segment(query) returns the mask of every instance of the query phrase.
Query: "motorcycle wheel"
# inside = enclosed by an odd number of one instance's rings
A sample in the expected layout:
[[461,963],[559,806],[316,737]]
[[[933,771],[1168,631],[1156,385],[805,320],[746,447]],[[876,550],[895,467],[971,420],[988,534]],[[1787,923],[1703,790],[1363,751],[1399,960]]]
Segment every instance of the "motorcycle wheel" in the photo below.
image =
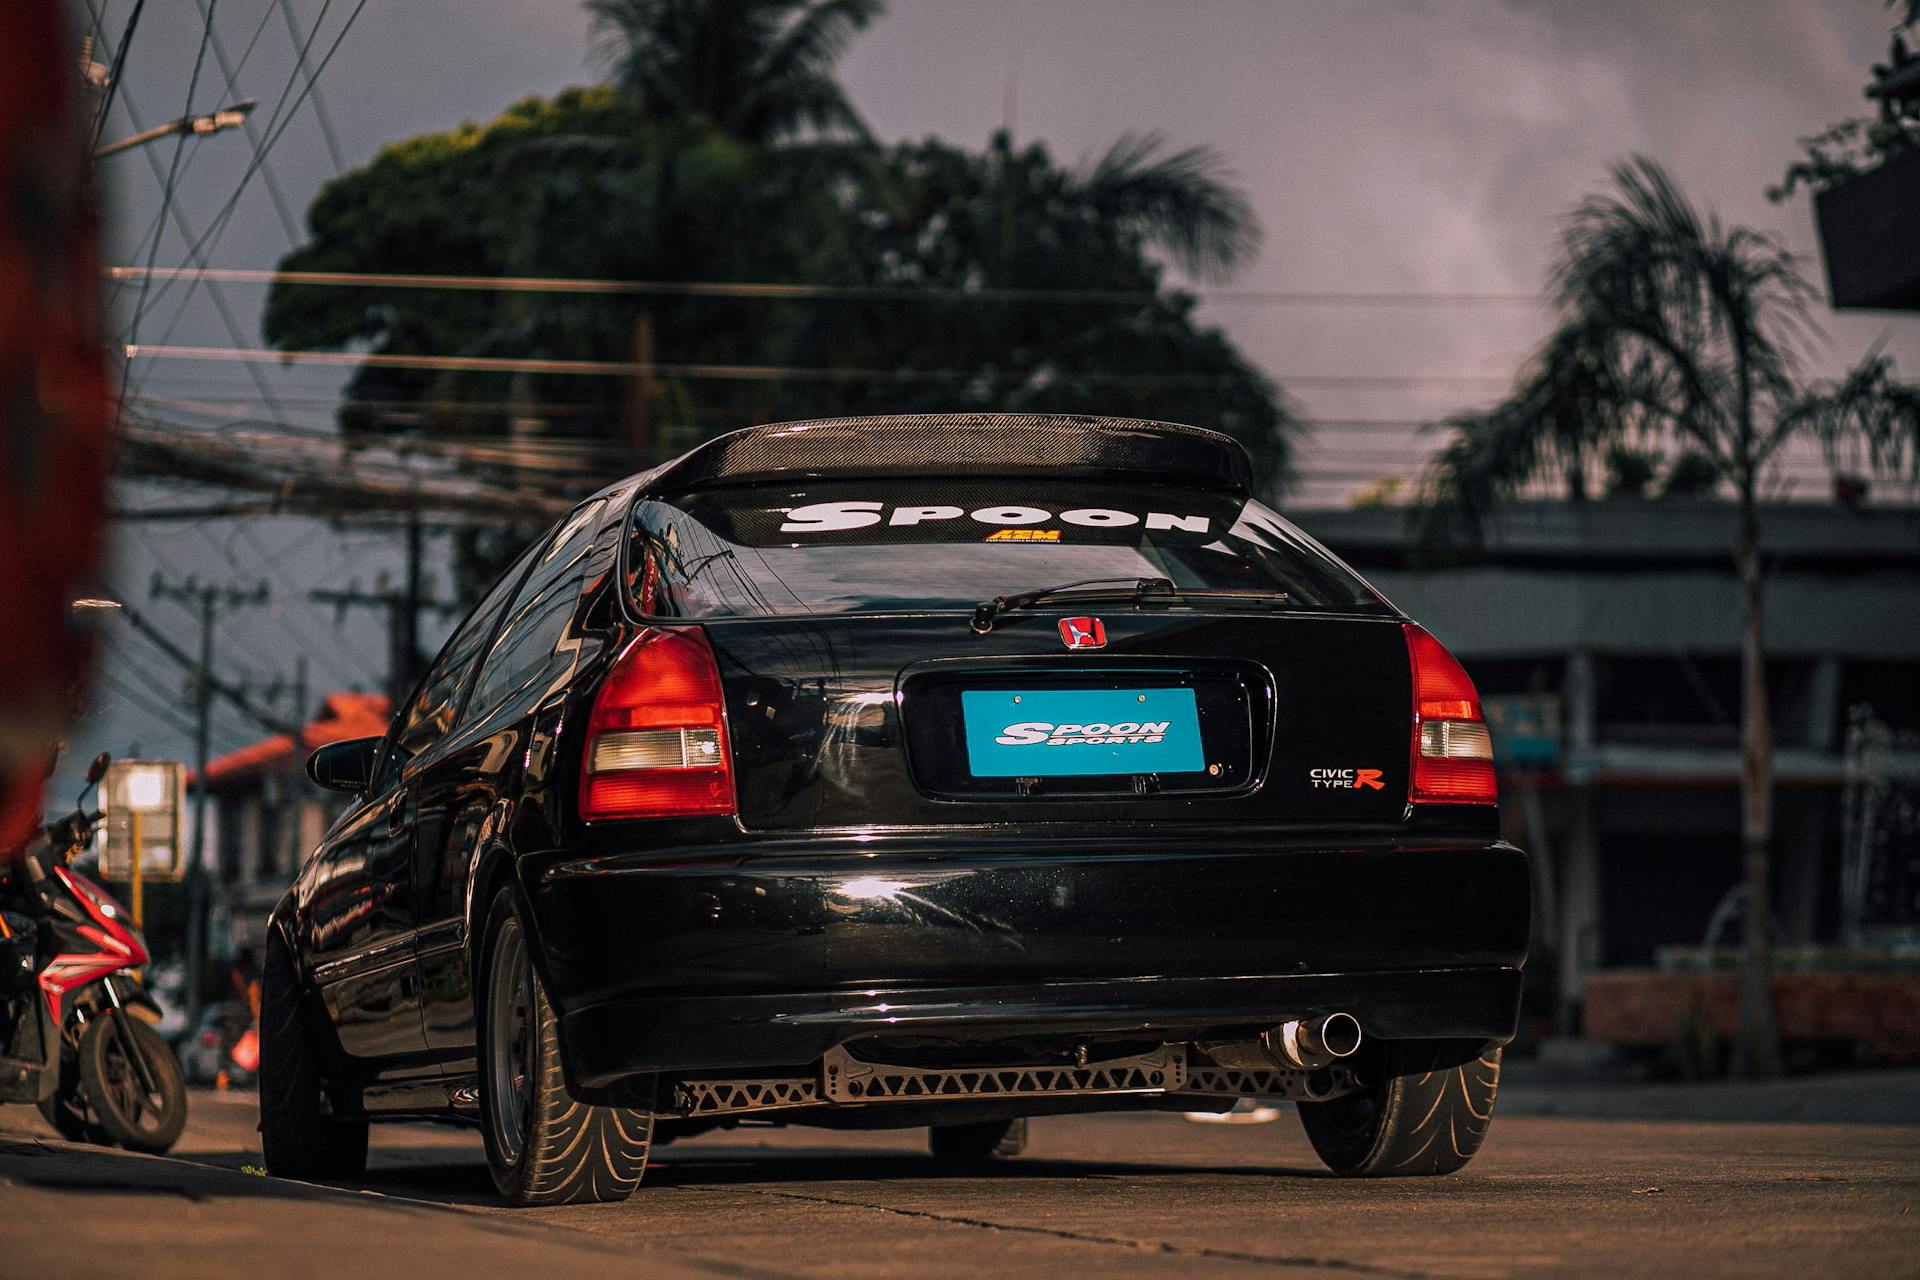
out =
[[111,1146],[112,1139],[88,1112],[75,1067],[69,1059],[62,1064],[60,1082],[54,1094],[37,1103],[44,1119],[67,1141]]
[[144,1022],[120,1014],[97,1019],[82,1036],[79,1051],[81,1080],[88,1103],[111,1140],[131,1150],[155,1154],[166,1152],[180,1137],[186,1120],[187,1094],[179,1065],[163,1039]]

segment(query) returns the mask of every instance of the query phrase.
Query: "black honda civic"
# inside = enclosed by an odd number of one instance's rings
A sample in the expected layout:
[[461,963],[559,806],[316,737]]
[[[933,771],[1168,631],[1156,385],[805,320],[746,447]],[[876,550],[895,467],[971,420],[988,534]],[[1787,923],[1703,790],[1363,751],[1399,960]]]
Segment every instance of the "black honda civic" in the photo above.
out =
[[1021,1152],[1030,1116],[1105,1110],[1227,1111],[1239,1098],[1292,1099],[1316,1152],[1340,1175],[1446,1174],[1463,1166],[1483,1141],[1517,1012],[1530,915],[1526,856],[1499,838],[1491,742],[1473,683],[1444,647],[1313,540],[1254,497],[1247,454],[1227,436],[1187,426],[1097,418],[982,414],[817,421],[738,430],[585,500],[526,550],[448,640],[384,736],[322,746],[307,765],[316,783],[355,795],[272,915],[265,961],[260,1079],[264,1157],[274,1174],[349,1177],[365,1166],[369,1120],[451,1118],[479,1126],[498,1190],[521,1205],[621,1199],[639,1183],[651,1145],[749,1119],[844,1128],[928,1127],[935,1157],[977,1163]]

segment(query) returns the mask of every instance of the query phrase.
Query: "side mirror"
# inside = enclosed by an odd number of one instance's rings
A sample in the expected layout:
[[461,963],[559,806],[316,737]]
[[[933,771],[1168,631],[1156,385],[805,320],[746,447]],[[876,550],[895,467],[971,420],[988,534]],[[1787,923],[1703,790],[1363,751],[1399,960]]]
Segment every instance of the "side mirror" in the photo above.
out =
[[321,746],[310,755],[306,765],[306,772],[312,781],[323,788],[353,794],[365,793],[371,783],[373,768],[382,739],[378,737],[366,737],[335,742]]
[[85,776],[88,784],[97,784],[105,774],[112,758],[108,752],[102,752],[95,757],[90,764]]

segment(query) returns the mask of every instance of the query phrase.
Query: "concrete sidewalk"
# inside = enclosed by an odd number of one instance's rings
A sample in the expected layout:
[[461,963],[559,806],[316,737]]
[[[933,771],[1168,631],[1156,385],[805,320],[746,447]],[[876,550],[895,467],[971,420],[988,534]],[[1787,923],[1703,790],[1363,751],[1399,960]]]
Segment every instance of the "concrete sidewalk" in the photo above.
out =
[[1896,1068],[1822,1073],[1773,1081],[1653,1082],[1572,1072],[1530,1059],[1513,1059],[1505,1064],[1498,1102],[1500,1116],[1557,1116],[1618,1119],[1772,1123],[1791,1122],[1920,1125],[1920,1069]]
[[[142,1156],[55,1140],[32,1108],[0,1108],[0,1204],[19,1231],[0,1230],[0,1276],[101,1280],[319,1280],[400,1274],[415,1280],[637,1277],[664,1280],[1145,1280],[1344,1275],[1367,1280],[1547,1280],[1568,1275],[1696,1280],[1914,1275],[1920,1235],[1920,1128],[1906,1126],[1722,1123],[1504,1115],[1473,1165],[1450,1179],[1339,1180],[1324,1173],[1299,1125],[1197,1126],[1168,1115],[1063,1116],[1037,1121],[1029,1154],[987,1169],[947,1166],[927,1156],[924,1131],[738,1129],[666,1146],[630,1203],[514,1211],[496,1197],[475,1134],[410,1124],[378,1128],[365,1177],[322,1186],[260,1176],[256,1113],[245,1096],[197,1094],[175,1159]],[[1643,1103],[1680,1085],[1607,1090]],[[1565,1091],[1520,1085],[1520,1108]],[[1830,1077],[1811,1092],[1833,1095]]]

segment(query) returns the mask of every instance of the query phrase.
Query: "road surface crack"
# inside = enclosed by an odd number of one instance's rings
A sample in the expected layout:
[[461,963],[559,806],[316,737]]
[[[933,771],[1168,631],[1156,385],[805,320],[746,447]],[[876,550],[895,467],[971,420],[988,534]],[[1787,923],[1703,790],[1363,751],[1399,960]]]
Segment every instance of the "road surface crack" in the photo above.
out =
[[1375,1265],[1348,1259],[1301,1255],[1276,1255],[1200,1246],[1188,1246],[1165,1240],[1099,1234],[1059,1228],[1004,1222],[971,1216],[897,1207],[827,1196],[758,1188],[737,1188],[748,1193],[814,1203],[865,1209],[910,1218],[995,1231],[1046,1236],[1072,1242],[1096,1244],[1177,1257],[1233,1261],[1282,1268],[1316,1268],[1390,1280],[1432,1280],[1427,1273]]

